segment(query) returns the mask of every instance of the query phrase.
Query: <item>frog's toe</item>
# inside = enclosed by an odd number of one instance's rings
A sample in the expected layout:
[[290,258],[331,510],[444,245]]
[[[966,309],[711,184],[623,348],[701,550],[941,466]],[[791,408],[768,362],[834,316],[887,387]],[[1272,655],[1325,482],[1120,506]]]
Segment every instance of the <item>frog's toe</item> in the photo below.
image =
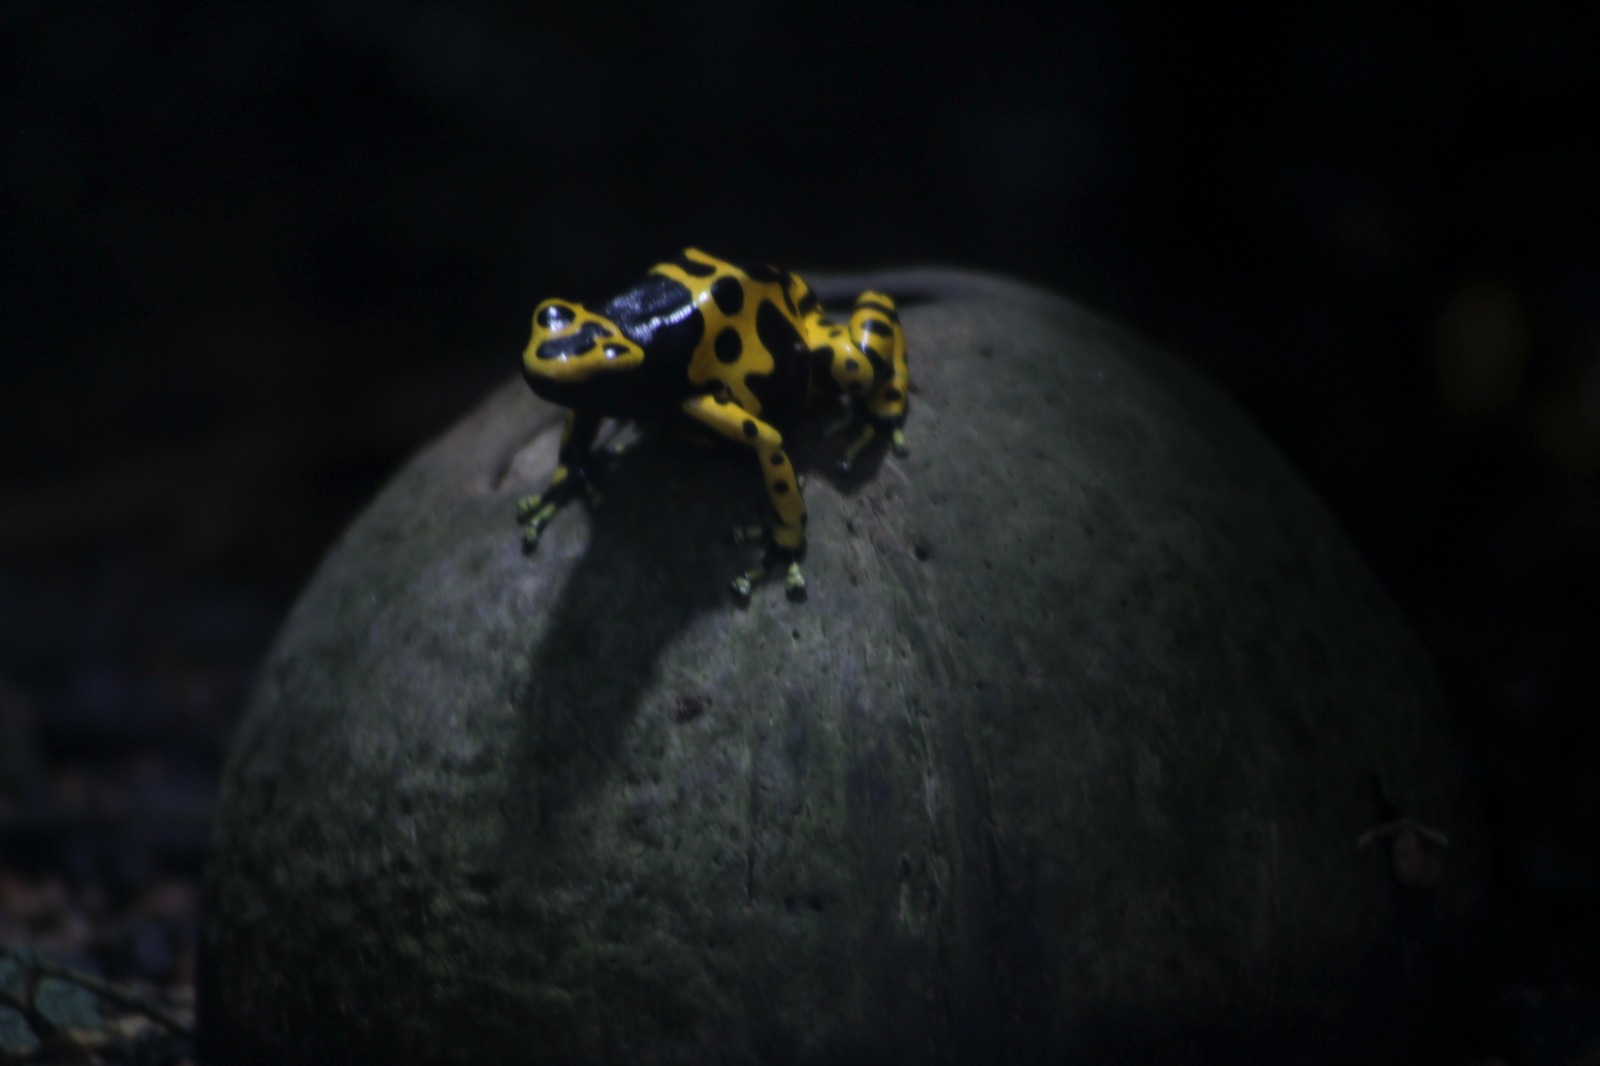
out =
[[[558,504],[553,501],[546,501],[533,508],[524,515],[519,505],[519,522],[527,529],[531,529],[536,533],[545,526],[558,509]],[[537,501],[541,497],[532,497]]]
[[899,457],[904,457],[909,454],[909,450],[903,430],[897,428],[892,432],[891,441],[891,446],[895,455]]
[[730,583],[730,591],[741,600],[748,601],[751,596],[753,587],[751,578],[748,573],[740,573]]
[[517,520],[519,524],[525,523],[537,513],[544,504],[543,494],[534,494],[518,499],[516,506]]
[[541,535],[541,527],[535,524],[530,523],[523,526],[521,540],[524,551],[532,551],[536,549]]
[[766,537],[765,527],[759,524],[744,524],[733,527],[732,532],[733,543],[740,545],[764,541]]
[[806,594],[806,583],[797,560],[792,560],[788,566],[785,582],[786,594],[792,600],[804,599]]

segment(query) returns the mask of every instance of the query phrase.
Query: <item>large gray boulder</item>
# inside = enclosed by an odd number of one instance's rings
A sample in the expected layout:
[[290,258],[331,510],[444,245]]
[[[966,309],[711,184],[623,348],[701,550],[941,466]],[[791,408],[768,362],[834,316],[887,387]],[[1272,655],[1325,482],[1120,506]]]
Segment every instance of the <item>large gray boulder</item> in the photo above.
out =
[[[513,500],[540,487],[553,464],[561,414],[512,383],[402,470],[334,547],[284,625],[238,733],[224,781],[204,899],[202,1009],[205,1049],[217,1063],[487,1062],[1310,1061],[1389,1049],[1426,983],[1429,935],[1468,904],[1481,866],[1470,803],[1427,663],[1379,587],[1317,501],[1252,424],[1194,373],[1063,300],[998,279],[924,270],[859,279],[861,285],[931,297],[904,310],[915,384],[907,458],[877,456],[848,479],[829,472],[842,442],[807,433],[793,445],[810,507],[809,600],[790,603],[776,578],[741,607],[724,586],[751,558],[726,531],[759,515],[754,462],[652,435],[600,477],[603,502],[563,510],[531,556],[520,550]],[[1358,852],[1357,836],[1398,811],[1454,835],[1439,878],[1414,852],[1399,884],[1382,845]]]

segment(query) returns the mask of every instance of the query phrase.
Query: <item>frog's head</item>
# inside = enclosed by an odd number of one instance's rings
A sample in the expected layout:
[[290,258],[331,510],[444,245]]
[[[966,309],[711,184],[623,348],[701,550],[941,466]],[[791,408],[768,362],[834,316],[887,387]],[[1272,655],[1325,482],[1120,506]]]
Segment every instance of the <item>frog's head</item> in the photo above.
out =
[[644,349],[627,337],[615,322],[572,301],[549,299],[540,303],[534,313],[531,338],[523,354],[524,376],[535,391],[541,391],[540,386],[553,386],[557,390],[631,369],[644,362]]

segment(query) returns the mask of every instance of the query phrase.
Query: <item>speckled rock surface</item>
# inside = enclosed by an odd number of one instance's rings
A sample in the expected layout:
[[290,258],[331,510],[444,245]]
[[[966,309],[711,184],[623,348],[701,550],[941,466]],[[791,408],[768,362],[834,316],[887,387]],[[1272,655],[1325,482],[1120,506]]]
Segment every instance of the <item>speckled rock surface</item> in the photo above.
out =
[[[520,551],[513,500],[541,486],[553,461],[561,417],[514,382],[406,466],[332,550],[284,626],[238,734],[224,782],[205,897],[201,1022],[214,1062],[492,1061],[736,1062],[843,1061],[1305,1061],[1349,1055],[1425,977],[1429,929],[1467,905],[1479,868],[1472,813],[1426,662],[1358,558],[1280,457],[1220,394],[1174,362],[1057,297],[991,278],[924,270],[861,280],[888,291],[936,296],[904,310],[915,384],[907,458],[876,456],[849,479],[829,472],[841,442],[803,433],[791,449],[808,477],[810,599],[790,603],[775,580],[740,608],[723,589],[750,558],[726,530],[759,514],[753,463],[653,435],[601,476],[602,505],[568,507],[532,556]],[[1384,816],[1380,788],[1405,812],[1456,837],[1434,888],[1400,889],[1380,848],[1357,853],[1356,836]]]

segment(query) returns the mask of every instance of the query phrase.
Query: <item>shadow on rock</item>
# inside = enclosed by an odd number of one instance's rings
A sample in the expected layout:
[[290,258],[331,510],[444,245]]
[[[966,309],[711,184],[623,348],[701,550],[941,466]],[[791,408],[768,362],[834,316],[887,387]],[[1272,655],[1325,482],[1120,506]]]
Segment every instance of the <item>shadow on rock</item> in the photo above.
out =
[[[781,570],[775,570],[742,602],[728,587],[734,575],[760,560],[761,548],[732,544],[731,529],[761,520],[765,507],[755,462],[742,450],[696,446],[669,433],[650,430],[640,443],[595,476],[599,504],[573,504],[552,523],[576,521],[571,510],[589,509],[590,541],[563,585],[540,638],[529,653],[525,681],[513,700],[522,714],[511,765],[535,770],[520,783],[516,809],[538,813],[512,830],[528,846],[615,772],[621,745],[663,647],[707,611],[805,610],[804,604],[786,603]],[[885,436],[862,453],[856,470],[844,475],[835,469],[846,434],[824,436],[819,420],[812,419],[788,435],[794,465],[806,479],[821,475],[838,491],[850,496],[870,480],[888,445]],[[529,565],[540,565],[539,550],[529,553]]]

